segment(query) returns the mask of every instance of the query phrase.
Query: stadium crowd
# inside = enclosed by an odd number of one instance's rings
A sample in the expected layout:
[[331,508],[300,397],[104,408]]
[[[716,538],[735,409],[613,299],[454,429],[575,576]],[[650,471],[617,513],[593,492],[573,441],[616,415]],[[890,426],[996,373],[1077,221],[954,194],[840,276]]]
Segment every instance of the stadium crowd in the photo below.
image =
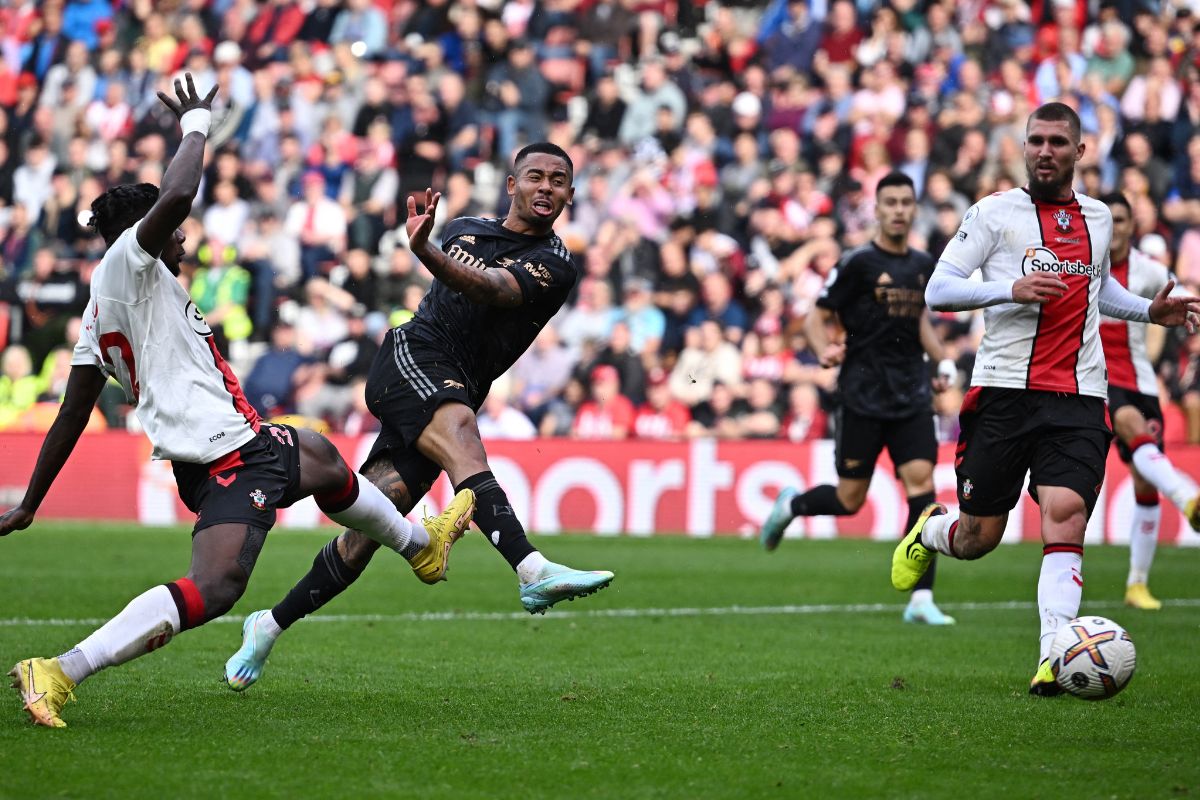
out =
[[[518,146],[544,137],[565,147],[574,159],[576,196],[557,229],[580,266],[581,280],[563,312],[493,391],[479,417],[484,437],[676,438],[700,435],[806,440],[826,437],[835,374],[819,367],[803,336],[803,320],[842,253],[871,239],[875,185],[894,167],[914,178],[920,202],[911,245],[939,254],[976,198],[1024,183],[1023,125],[1034,106],[1057,98],[1079,109],[1086,147],[1077,189],[1093,196],[1120,188],[1133,204],[1137,247],[1171,265],[1183,284],[1200,292],[1200,16],[1185,0],[786,0],[693,3],[687,0],[53,0],[13,0],[0,12],[0,430],[39,427],[48,417],[38,409],[61,398],[89,277],[104,248],[86,225],[92,200],[115,183],[159,180],[180,136],[174,117],[155,99],[183,69],[220,86],[204,183],[186,232],[189,255],[181,280],[222,341],[252,403],[266,416],[298,415],[334,431],[372,431],[361,388],[383,331],[412,315],[432,278],[405,246],[403,199],[431,185],[444,193],[440,217],[505,214],[504,176]],[[1173,437],[1200,443],[1200,339],[1167,337],[1154,343],[1164,389],[1183,411]],[[952,442],[980,328],[978,315],[946,313],[935,320],[960,368],[960,385],[936,399],[940,437]],[[96,427],[124,427],[132,418],[117,387],[102,401]]]

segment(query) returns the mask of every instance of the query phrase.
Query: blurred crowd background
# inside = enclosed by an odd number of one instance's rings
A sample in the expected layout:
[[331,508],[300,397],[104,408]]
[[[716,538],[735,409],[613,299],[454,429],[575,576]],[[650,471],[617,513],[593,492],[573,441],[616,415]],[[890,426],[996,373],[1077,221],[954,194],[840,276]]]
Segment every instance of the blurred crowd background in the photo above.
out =
[[[0,15],[0,429],[44,429],[63,390],[89,278],[104,246],[86,227],[91,201],[112,184],[159,181],[180,137],[174,117],[155,97],[186,69],[203,89],[220,82],[204,180],[186,229],[188,256],[181,279],[214,328],[252,403],[266,416],[296,416],[326,430],[365,433],[377,425],[361,400],[365,376],[384,331],[411,316],[432,278],[407,249],[402,219],[406,196],[431,185],[444,193],[441,222],[459,215],[504,215],[511,155],[525,142],[545,138],[564,146],[575,160],[576,199],[556,228],[578,263],[581,279],[563,312],[493,391],[479,417],[484,437],[680,438],[699,435],[800,441],[827,437],[837,373],[819,366],[804,337],[804,319],[840,254],[872,237],[874,186],[893,167],[913,177],[920,200],[911,245],[939,254],[969,205],[982,195],[1024,184],[1023,122],[1042,101],[1063,100],[1081,112],[1086,146],[1076,188],[1092,196],[1119,188],[1133,203],[1137,245],[1200,292],[1200,10],[1186,0],[789,0],[714,2],[683,0],[44,0],[5,0]],[[1152,340],[1175,440],[1200,441],[1200,340],[1169,334]],[[940,437],[952,441],[981,326],[975,313],[935,318],[961,371],[959,385],[936,399]],[[96,414],[96,429],[137,425],[114,384]]]

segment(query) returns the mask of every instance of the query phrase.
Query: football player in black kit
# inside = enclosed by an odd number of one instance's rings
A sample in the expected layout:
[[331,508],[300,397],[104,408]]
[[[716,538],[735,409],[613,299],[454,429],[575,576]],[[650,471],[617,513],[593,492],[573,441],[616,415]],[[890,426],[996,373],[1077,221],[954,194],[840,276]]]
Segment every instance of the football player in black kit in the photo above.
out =
[[[470,487],[476,495],[475,523],[517,573],[522,605],[531,613],[541,613],[559,601],[593,593],[613,581],[612,571],[579,571],[547,560],[529,541],[509,501],[490,470],[475,418],[494,381],[525,351],[566,300],[578,274],[552,225],[573,198],[573,165],[567,153],[552,143],[533,143],[518,152],[506,188],[512,204],[505,219],[458,218],[445,225],[440,251],[429,240],[440,195],[427,189],[423,213],[410,197],[406,225],[411,250],[436,278],[413,319],[389,332],[368,376],[366,399],[369,410],[382,421],[382,429],[361,471],[404,512],[410,511],[444,469],[456,491]],[[226,678],[232,689],[242,690],[257,680],[276,637],[296,620],[318,609],[350,585],[366,566],[378,546],[357,531],[347,530],[324,547],[309,572],[274,609],[252,613],[244,626],[243,646],[226,664]]]
[[[927,505],[935,501],[933,470],[938,450],[931,406],[931,390],[942,392],[958,374],[953,362],[943,359],[942,346],[926,311],[923,290],[936,265],[931,255],[907,246],[916,210],[916,194],[911,178],[895,171],[880,180],[876,195],[877,232],[871,243],[845,254],[832,273],[806,325],[811,346],[825,367],[841,366],[838,382],[840,405],[836,419],[836,463],[839,485],[819,485],[802,494],[789,487],[781,491],[761,529],[760,540],[768,552],[775,549],[795,516],[852,515],[863,506],[879,454],[885,445],[908,497],[908,520],[900,530],[908,530]],[[934,625],[954,624],[954,619],[942,613],[933,601],[933,564],[914,589],[903,620]],[[829,322],[845,330],[844,341],[831,341],[826,327]],[[931,382],[925,354],[938,364],[938,376]]]

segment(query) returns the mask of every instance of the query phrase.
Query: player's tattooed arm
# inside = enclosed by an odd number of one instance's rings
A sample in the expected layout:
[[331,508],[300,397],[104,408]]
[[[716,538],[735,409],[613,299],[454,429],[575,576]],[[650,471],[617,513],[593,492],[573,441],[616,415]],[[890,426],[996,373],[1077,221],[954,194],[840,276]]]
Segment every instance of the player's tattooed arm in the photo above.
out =
[[28,488],[20,505],[0,516],[0,536],[28,528],[45,496],[90,420],[93,408],[108,379],[98,367],[77,365],[72,367],[63,401],[42,445]]
[[408,218],[406,222],[410,248],[433,275],[451,289],[477,304],[504,307],[515,307],[524,304],[524,295],[516,278],[507,269],[479,269],[465,265],[449,257],[431,243],[429,239],[440,195],[427,188],[424,211],[418,215],[416,200],[411,195],[408,199]]

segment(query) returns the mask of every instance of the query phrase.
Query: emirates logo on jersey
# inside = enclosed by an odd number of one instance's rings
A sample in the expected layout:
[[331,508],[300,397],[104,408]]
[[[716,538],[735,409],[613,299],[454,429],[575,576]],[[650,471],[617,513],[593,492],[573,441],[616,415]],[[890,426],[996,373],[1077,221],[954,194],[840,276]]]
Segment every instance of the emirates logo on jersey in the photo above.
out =
[[1072,216],[1066,209],[1059,209],[1053,216],[1058,230],[1064,233],[1071,231]]
[[1092,278],[1100,278],[1102,269],[1098,265],[1086,263],[1078,259],[1068,260],[1060,260],[1054,252],[1044,247],[1031,247],[1026,249],[1022,265],[1022,272],[1027,275],[1033,272],[1047,272],[1065,275],[1082,275]]

